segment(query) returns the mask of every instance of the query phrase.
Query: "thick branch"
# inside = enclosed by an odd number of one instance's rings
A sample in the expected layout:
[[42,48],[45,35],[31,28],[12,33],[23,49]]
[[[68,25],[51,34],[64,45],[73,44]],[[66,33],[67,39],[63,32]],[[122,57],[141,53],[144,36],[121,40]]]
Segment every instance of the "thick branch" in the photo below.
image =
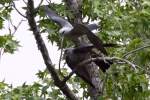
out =
[[62,84],[62,82],[58,76],[49,56],[48,51],[43,40],[41,36],[38,28],[35,21],[34,16],[34,5],[33,0],[28,0],[27,9],[28,7],[27,16],[28,22],[35,38],[40,51],[43,57],[45,63],[54,81],[54,83],[66,96],[67,97],[72,100],[78,100],[78,99],[74,94],[69,88],[66,84]]

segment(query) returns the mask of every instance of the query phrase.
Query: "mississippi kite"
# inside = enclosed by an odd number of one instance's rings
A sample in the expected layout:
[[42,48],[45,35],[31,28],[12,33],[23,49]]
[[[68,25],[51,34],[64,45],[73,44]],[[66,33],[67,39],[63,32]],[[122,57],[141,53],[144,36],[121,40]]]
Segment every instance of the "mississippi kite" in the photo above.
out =
[[77,24],[74,26],[66,20],[59,16],[47,6],[44,6],[45,11],[49,18],[53,21],[60,25],[62,27],[59,31],[59,32],[61,35],[69,38],[73,41],[77,41],[79,36],[80,38],[83,35],[87,35],[88,38],[91,43],[104,54],[107,55],[107,53],[104,47],[103,48],[103,44],[102,40],[97,37],[92,31],[93,30],[98,28],[99,27],[95,24],[84,25],[82,24]]
[[76,74],[78,76],[91,86],[94,87],[94,86],[91,80],[90,75],[90,74],[87,69],[88,69],[88,65],[86,64],[87,65],[78,66],[78,64],[86,59],[88,55],[85,51],[85,53],[76,53],[74,52],[74,48],[69,48],[65,50],[65,59],[68,66],[69,68],[70,66],[71,70],[73,70]]
[[[72,53],[73,51],[74,53],[75,54],[90,53],[90,56],[93,58],[100,57],[100,55],[95,52],[97,51],[94,51],[94,47],[95,48],[92,44],[89,44],[87,45],[75,48],[70,49],[70,53],[72,49]],[[109,65],[113,64],[113,62],[109,60],[103,61],[105,60],[96,59],[98,60],[94,60],[94,62],[98,67],[99,65],[99,67],[103,72],[107,72],[105,71],[111,66]],[[111,45],[105,44],[103,45],[104,47],[107,46],[105,47],[110,46],[115,46],[112,44],[113,45],[109,44]]]

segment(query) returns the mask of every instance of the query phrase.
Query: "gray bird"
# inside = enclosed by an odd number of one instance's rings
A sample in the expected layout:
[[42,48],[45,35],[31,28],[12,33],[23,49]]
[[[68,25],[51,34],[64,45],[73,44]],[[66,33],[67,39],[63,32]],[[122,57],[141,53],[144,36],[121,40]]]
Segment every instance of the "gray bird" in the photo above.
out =
[[94,30],[98,28],[98,25],[94,24],[85,25],[81,24],[77,24],[74,26],[73,26],[66,20],[59,16],[47,6],[44,6],[45,11],[49,18],[53,21],[60,25],[62,27],[59,31],[59,32],[62,36],[70,38],[73,41],[77,41],[79,36],[80,38],[83,35],[87,35],[88,38],[91,43],[104,54],[107,55],[107,52],[103,46],[103,44],[102,40],[97,37],[92,31],[93,30]]
[[[89,45],[80,46],[80,47],[66,49],[66,51],[64,52],[68,53],[70,60],[68,61],[68,59],[66,59],[66,62],[70,62],[69,63],[69,65],[68,66],[72,64],[72,62],[76,60],[76,64],[79,59],[79,62],[82,62],[80,58],[84,59],[82,58],[84,58],[85,61],[86,59],[85,55],[89,53],[92,58],[100,57],[100,55],[97,55],[97,54],[94,50],[95,47],[91,44],[87,44]],[[113,64],[113,62],[108,60],[105,61],[103,60],[98,59],[93,62],[98,66],[99,66],[99,67],[103,72],[107,72],[105,71],[111,66],[109,65]],[[109,46],[111,45],[106,44],[102,45],[105,47]],[[85,70],[84,68],[83,70]]]
[[76,49],[73,48],[69,48],[65,50],[65,54],[63,55],[65,55],[65,59],[67,64],[71,69],[73,71],[74,71],[77,76],[78,76],[87,83],[91,86],[94,87],[93,83],[92,83],[90,78],[90,74],[87,69],[88,69],[89,64],[88,66],[88,64],[80,66],[78,66],[78,64],[88,58],[89,54],[88,56],[87,52],[80,53],[76,53],[74,50]]

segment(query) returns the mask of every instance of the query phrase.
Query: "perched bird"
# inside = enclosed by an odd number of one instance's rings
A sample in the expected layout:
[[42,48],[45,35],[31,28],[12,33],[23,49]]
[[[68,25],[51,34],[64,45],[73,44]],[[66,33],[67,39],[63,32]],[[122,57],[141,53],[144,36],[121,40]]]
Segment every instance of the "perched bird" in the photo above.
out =
[[90,73],[88,72],[88,68],[89,64],[87,64],[80,66],[78,64],[88,58],[89,54],[88,56],[87,52],[80,53],[76,53],[74,50],[76,49],[73,48],[69,48],[65,50],[65,54],[63,55],[65,55],[65,59],[67,64],[71,69],[73,71],[74,71],[77,76],[78,76],[87,83],[91,86],[94,87],[93,83],[92,82],[90,77]]
[[[83,46],[74,48],[70,48],[66,50],[66,51],[70,57],[71,60],[69,61],[71,62],[75,60],[79,60],[79,62],[82,62],[83,60],[82,61],[78,58],[84,58],[85,61],[86,59],[84,55],[89,53],[92,58],[100,57],[101,56],[97,54],[94,50],[95,47],[91,44],[90,44]],[[99,67],[103,72],[107,72],[105,71],[111,66],[109,65],[113,64],[113,62],[108,60],[105,61],[101,59],[98,59],[94,60],[94,62],[98,67],[99,65]],[[66,58],[66,62],[69,62],[67,60]]]
[[44,6],[45,12],[51,20],[55,22],[61,26],[62,27],[59,31],[59,32],[62,36],[70,38],[71,40],[75,42],[76,41],[77,41],[79,37],[83,36],[81,35],[86,35],[91,43],[104,54],[107,55],[107,52],[103,46],[103,44],[102,40],[95,35],[92,31],[93,30],[98,28],[98,25],[94,24],[85,25],[81,24],[71,25],[71,23],[69,23],[69,22],[58,15],[47,6]]

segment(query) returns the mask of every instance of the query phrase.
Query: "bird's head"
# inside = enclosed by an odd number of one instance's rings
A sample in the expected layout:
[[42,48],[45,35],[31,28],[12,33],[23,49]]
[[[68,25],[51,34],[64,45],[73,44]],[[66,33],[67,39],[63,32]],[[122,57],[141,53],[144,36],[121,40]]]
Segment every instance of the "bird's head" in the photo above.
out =
[[64,58],[68,57],[73,54],[73,50],[75,49],[71,48],[68,48],[66,49],[65,49],[63,57]]
[[60,29],[59,32],[61,36],[64,36],[69,34],[69,32],[73,29],[69,27],[64,27]]

